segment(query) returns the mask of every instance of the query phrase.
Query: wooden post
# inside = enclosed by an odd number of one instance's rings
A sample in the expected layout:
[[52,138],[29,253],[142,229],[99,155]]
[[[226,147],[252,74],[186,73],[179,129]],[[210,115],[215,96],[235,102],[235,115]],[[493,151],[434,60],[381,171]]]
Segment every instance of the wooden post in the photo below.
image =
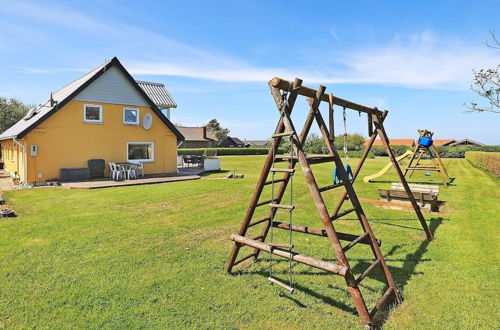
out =
[[381,117],[374,113],[373,119],[375,126],[380,136],[384,146],[400,180],[406,192],[424,231],[425,231],[427,240],[429,241],[433,240],[433,235],[428,226],[423,215],[421,210],[414,197],[403,173],[400,168],[395,156],[392,150],[389,145],[388,139],[383,125],[383,121]]

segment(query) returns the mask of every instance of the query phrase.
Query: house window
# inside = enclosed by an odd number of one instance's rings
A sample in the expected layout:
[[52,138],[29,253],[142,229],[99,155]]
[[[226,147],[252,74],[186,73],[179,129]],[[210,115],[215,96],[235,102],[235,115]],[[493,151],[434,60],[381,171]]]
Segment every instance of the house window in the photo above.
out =
[[154,142],[127,142],[127,161],[154,162]]
[[139,125],[139,109],[135,108],[124,108],[123,111],[123,123],[127,125]]
[[91,123],[101,123],[103,122],[102,113],[102,105],[97,105],[87,104],[85,105],[84,106],[84,122]]

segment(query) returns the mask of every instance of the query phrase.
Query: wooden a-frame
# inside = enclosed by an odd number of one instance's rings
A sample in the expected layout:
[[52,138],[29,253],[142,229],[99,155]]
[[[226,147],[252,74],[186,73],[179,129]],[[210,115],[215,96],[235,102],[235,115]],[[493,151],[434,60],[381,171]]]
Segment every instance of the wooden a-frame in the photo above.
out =
[[[434,171],[439,173],[442,182],[444,187],[448,187],[452,180],[449,175],[435,146],[433,145],[429,147],[421,146],[418,141],[411,158],[405,169],[404,173],[405,177],[409,171],[409,177],[411,177],[415,170]],[[421,138],[425,136],[432,138],[434,133],[425,129],[421,130],[417,130]],[[425,154],[432,162],[432,166],[424,166],[420,163]]]
[[[256,259],[261,250],[344,277],[347,286],[362,322],[367,326],[373,326],[373,317],[392,296],[397,304],[403,300],[379,247],[380,241],[375,236],[352,185],[360,170],[377,135],[380,135],[388,153],[427,235],[428,240],[432,240],[432,235],[414,198],[390,147],[383,124],[387,111],[382,112],[375,108],[366,107],[325,93],[326,88],[322,86],[317,90],[302,86],[302,80],[296,78],[293,83],[279,78],[274,78],[268,83],[281,116],[274,134],[272,143],[261,173],[254,193],[238,234],[230,235],[234,243],[226,265],[227,272],[231,273],[234,266],[251,258]],[[330,123],[332,123],[333,106],[336,105],[368,114],[370,140],[354,174],[354,179],[350,181],[333,142],[333,127],[329,131],[319,110],[321,101],[329,103],[330,113]],[[299,163],[320,216],[324,229],[314,228],[273,221],[278,208],[293,210],[293,206],[280,204],[297,162]],[[272,224],[274,228],[290,230],[329,238],[338,265],[264,243]],[[359,284],[377,265],[382,268],[385,281],[388,287],[371,311],[366,306]],[[355,278],[345,252],[358,244],[365,244],[371,247],[375,260],[362,274]],[[312,124],[316,120],[330,153],[328,157],[306,157],[303,147]],[[319,188],[310,165],[331,161],[335,163],[342,183]],[[300,135],[296,130],[290,116],[298,95],[307,96],[310,109]],[[360,236],[336,231],[334,221],[354,211],[363,231]],[[322,196],[322,192],[342,187],[346,190],[332,215],[329,213]],[[296,158],[275,156],[281,141],[286,136],[290,137]],[[273,200],[260,201],[263,188],[272,183],[281,183]],[[278,171],[283,173],[283,178],[268,182],[269,172],[279,172],[271,166],[278,161],[288,162],[288,169]],[[265,219],[253,220],[255,209],[263,206],[271,207]],[[257,225],[262,225],[261,235],[252,238],[246,237],[248,229]],[[244,245],[253,248],[253,253],[237,260],[238,253]],[[340,209],[347,196],[353,207],[339,213]],[[289,92],[288,99],[283,105],[281,91]],[[340,240],[350,242],[343,246]]]

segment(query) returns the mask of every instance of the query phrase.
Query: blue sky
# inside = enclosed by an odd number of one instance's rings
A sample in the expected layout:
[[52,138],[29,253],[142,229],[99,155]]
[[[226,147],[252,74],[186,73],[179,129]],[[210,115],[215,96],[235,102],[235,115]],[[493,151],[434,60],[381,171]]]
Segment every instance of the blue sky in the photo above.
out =
[[[191,1],[50,1],[24,2],[0,0],[0,96],[17,97],[27,103],[43,102],[50,93],[115,55],[137,79],[164,82],[179,105],[172,112],[172,121],[186,125],[201,125],[215,117],[231,130],[231,134],[242,139],[266,139],[273,133],[278,116],[267,86],[267,81],[275,76],[291,79],[300,76],[309,87],[327,86],[327,91],[356,102],[389,110],[386,128],[391,138],[413,138],[420,127],[436,131],[436,138],[470,138],[492,144],[500,144],[499,114],[465,114],[463,103],[476,99],[469,89],[472,79],[472,70],[496,66],[500,61],[500,51],[489,49],[482,43],[488,36],[488,31],[496,29],[500,35],[499,19],[500,5],[498,1]],[[355,112],[348,115],[348,131],[366,134],[366,121]],[[294,118],[302,121],[307,109],[305,103],[299,103]],[[338,115],[336,131],[343,129]]]

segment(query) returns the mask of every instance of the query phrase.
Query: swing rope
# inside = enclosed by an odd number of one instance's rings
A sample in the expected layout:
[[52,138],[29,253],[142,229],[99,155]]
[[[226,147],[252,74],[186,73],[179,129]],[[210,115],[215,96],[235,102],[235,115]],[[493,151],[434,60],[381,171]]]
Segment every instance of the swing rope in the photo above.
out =
[[346,160],[346,166],[350,165],[349,164],[349,160],[347,142],[347,134],[348,136],[347,129],[347,124],[346,113],[346,109],[347,108],[343,107],[343,115],[344,133],[344,145],[343,147]]
[[[343,116],[344,132],[343,147],[346,163],[345,168],[345,172],[346,170],[348,180],[352,181],[354,177],[351,166],[349,164],[348,146],[347,139],[348,134],[347,131],[347,126],[346,107],[343,107]],[[341,178],[339,176],[338,169],[336,166],[334,169],[333,182],[334,184],[338,184],[342,182]]]

